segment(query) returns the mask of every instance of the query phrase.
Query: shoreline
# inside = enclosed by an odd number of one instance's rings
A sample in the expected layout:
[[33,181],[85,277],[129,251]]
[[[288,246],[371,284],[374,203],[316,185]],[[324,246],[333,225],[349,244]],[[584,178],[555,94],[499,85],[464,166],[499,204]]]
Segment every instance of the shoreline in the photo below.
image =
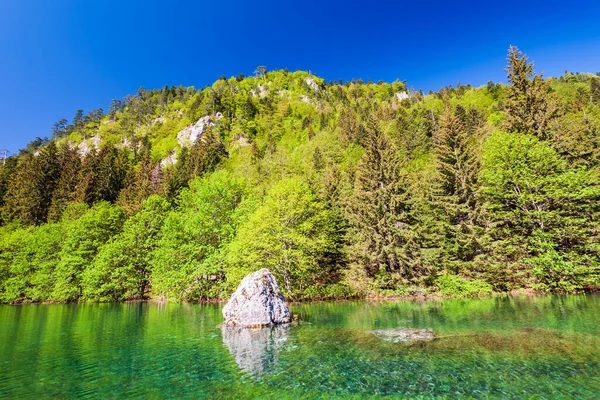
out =
[[[481,299],[501,297],[534,296],[543,296],[559,294],[566,295],[584,295],[596,293],[598,291],[584,291],[568,293],[549,293],[532,289],[516,289],[506,292],[494,292],[490,294],[475,296],[456,296],[444,295],[438,292],[428,293],[422,293],[406,295],[395,295],[373,294],[365,296],[361,296],[340,298],[318,299],[286,300],[289,304],[323,303],[330,302],[363,301],[371,303],[384,302],[408,302],[423,303],[429,301],[437,301],[467,299]],[[170,303],[181,304],[201,304],[205,305],[214,304],[225,304],[229,299],[213,299],[194,301],[185,301],[179,302],[153,298],[145,299],[103,302],[54,302],[50,301],[46,302],[13,303],[0,303],[0,305],[13,306],[38,305],[56,305],[75,304],[79,305],[92,304],[138,303],[153,303],[166,304]]]

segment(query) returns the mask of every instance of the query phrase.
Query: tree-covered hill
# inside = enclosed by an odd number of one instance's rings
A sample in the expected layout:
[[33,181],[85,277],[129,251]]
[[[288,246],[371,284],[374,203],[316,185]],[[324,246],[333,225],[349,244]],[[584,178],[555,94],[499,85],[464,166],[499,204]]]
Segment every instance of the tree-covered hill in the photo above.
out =
[[51,139],[36,139],[0,167],[0,299],[1,303],[134,300],[151,298],[193,301],[226,298],[245,274],[265,266],[275,274],[290,299],[311,299],[438,292],[444,295],[477,295],[523,288],[558,292],[587,291],[600,289],[599,228],[600,168],[600,76],[570,72],[559,78],[544,79],[522,53],[510,47],[507,68],[509,85],[489,83],[481,88],[459,85],[427,94],[407,88],[405,82],[327,82],[307,72],[269,71],[260,66],[253,77],[221,78],[205,89],[168,87],[158,90],[140,89],[137,94],[88,113],[78,110],[71,121],[61,120],[53,125]]

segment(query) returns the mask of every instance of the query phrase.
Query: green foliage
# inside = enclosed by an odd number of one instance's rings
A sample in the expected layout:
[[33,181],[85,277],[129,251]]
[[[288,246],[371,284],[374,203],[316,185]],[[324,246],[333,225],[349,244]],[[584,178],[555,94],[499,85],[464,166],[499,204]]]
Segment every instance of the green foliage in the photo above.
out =
[[67,223],[64,242],[60,254],[60,259],[54,272],[55,286],[50,299],[57,301],[72,301],[80,298],[84,290],[83,276],[101,247],[114,235],[120,232],[124,221],[124,214],[122,208],[113,206],[106,202],[100,202],[95,205],[79,218]]
[[440,293],[446,296],[453,297],[469,297],[487,295],[491,294],[493,292],[492,287],[489,283],[479,280],[469,280],[457,275],[449,274],[443,274],[436,279],[436,284]]
[[570,254],[574,262],[581,263],[589,257],[597,258],[597,240],[593,237],[598,228],[591,215],[597,215],[600,192],[600,179],[596,171],[583,169],[568,169],[566,164],[548,144],[539,141],[533,136],[517,134],[494,134],[486,144],[483,157],[484,167],[481,174],[482,185],[481,190],[485,208],[492,224],[490,234],[494,242],[494,251],[500,262],[508,263],[515,272],[512,279],[522,284],[529,273],[526,260],[547,251],[548,244],[563,255]]
[[438,193],[434,201],[440,209],[442,218],[446,219],[447,223],[443,224],[444,234],[444,264],[446,268],[457,273],[461,269],[470,269],[469,265],[481,252],[481,245],[478,240],[482,232],[481,222],[479,217],[480,207],[477,194],[478,185],[477,176],[480,166],[480,161],[478,155],[478,147],[481,140],[483,121],[478,113],[468,112],[459,105],[453,114],[449,108],[442,117],[440,128],[434,138],[435,168],[440,175],[437,181],[439,185]]
[[223,249],[234,236],[240,219],[246,212],[252,201],[246,199],[248,195],[246,186],[242,180],[232,177],[229,173],[222,172],[192,181],[189,188],[182,191],[178,209],[167,214],[161,232],[161,237],[152,256],[151,264],[152,282],[152,291],[155,297],[179,300],[203,299],[220,297],[224,277],[223,264]]
[[510,84],[505,101],[506,117],[504,123],[507,131],[534,134],[541,138],[547,137],[548,124],[556,117],[558,109],[554,98],[549,94],[550,88],[548,82],[543,80],[541,75],[535,75],[533,71],[533,64],[528,62],[527,56],[513,45],[509,49],[507,73]]
[[347,215],[351,228],[349,232],[351,261],[364,267],[368,275],[372,277],[393,274],[403,279],[414,279],[428,274],[427,266],[421,264],[418,255],[418,234],[414,226],[417,222],[412,214],[412,204],[407,179],[399,170],[399,156],[388,137],[373,125],[366,137],[365,151],[357,168],[354,190],[348,204]]
[[544,243],[542,247],[544,251],[529,260],[533,275],[536,280],[535,288],[551,292],[568,293],[581,290],[587,287],[596,287],[600,281],[600,270],[597,260],[583,260],[575,255],[561,255],[550,243]]
[[20,228],[2,238],[0,269],[4,272],[3,286],[0,292],[1,300],[5,302],[17,303],[43,301],[50,296],[53,286],[53,273],[55,266],[58,261],[64,232],[60,224],[48,224],[35,228]]
[[27,153],[21,158],[11,178],[9,187],[4,197],[3,219],[9,221],[18,220],[26,224],[37,225],[44,223],[47,219],[48,210],[50,206],[52,195],[60,175],[57,153],[57,148],[55,142],[51,142],[46,146],[34,152]]
[[[10,303],[41,301],[106,301],[156,298],[182,300],[226,298],[244,274],[263,266],[272,269],[288,296],[296,299],[378,295],[414,295],[438,288],[442,294],[464,296],[490,292],[483,279],[497,291],[526,288],[560,292],[598,290],[600,191],[600,78],[586,73],[567,73],[559,78],[543,79],[517,48],[509,49],[508,86],[491,82],[477,89],[467,85],[448,86],[429,94],[407,89],[405,82],[375,83],[356,80],[329,84],[305,71],[269,71],[262,67],[254,77],[221,78],[203,89],[168,86],[157,90],[139,89],[135,95],[110,103],[109,112],[78,110],[71,122],[61,119],[52,127],[53,140],[37,138],[0,166],[0,301]],[[196,142],[181,147],[180,132],[203,117],[210,121]]]
[[228,249],[227,259],[229,266],[226,280],[234,287],[244,275],[259,268],[269,268],[281,283],[287,295],[293,298],[301,297],[307,289],[318,291],[318,287],[336,280],[336,265],[340,257],[340,234],[335,216],[319,202],[306,184],[297,178],[285,179],[272,187],[266,195],[264,201],[239,229],[235,238]]
[[148,297],[152,252],[157,249],[161,236],[162,223],[170,207],[168,202],[159,196],[153,195],[144,202],[140,211],[125,222],[121,233],[113,237],[111,241],[102,247],[89,268],[85,269],[82,280],[83,295],[86,299],[105,301],[132,300],[144,299]]

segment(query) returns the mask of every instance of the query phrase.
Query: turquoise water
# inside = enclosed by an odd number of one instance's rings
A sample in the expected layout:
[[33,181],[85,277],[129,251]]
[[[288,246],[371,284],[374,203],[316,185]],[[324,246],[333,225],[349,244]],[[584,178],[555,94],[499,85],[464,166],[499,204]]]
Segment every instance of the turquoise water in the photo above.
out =
[[[576,296],[500,298],[417,303],[407,302],[340,302],[292,305],[292,311],[301,316],[301,323],[287,328],[248,330],[223,329],[217,326],[222,320],[219,305],[136,303],[112,304],[0,306],[0,398],[360,398],[376,397],[405,398],[600,398],[600,295]],[[396,343],[374,336],[369,329],[420,328],[432,329],[438,339],[426,342]]]

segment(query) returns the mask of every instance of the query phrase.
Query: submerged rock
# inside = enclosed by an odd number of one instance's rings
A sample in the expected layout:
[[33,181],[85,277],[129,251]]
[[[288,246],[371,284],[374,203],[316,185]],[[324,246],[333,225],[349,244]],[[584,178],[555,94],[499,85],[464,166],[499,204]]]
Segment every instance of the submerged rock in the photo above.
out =
[[283,295],[274,277],[268,269],[262,269],[248,275],[244,278],[223,309],[224,324],[245,327],[253,327],[270,326],[292,322],[292,316]]
[[261,375],[267,372],[272,371],[277,364],[279,351],[287,340],[287,336],[289,327],[284,325],[255,329],[251,329],[238,326],[222,325],[222,331],[223,341],[233,356],[240,369],[253,375]]
[[369,332],[380,338],[389,341],[396,342],[403,342],[422,341],[433,340],[435,337],[432,329],[421,329],[399,328],[389,329],[373,330]]

